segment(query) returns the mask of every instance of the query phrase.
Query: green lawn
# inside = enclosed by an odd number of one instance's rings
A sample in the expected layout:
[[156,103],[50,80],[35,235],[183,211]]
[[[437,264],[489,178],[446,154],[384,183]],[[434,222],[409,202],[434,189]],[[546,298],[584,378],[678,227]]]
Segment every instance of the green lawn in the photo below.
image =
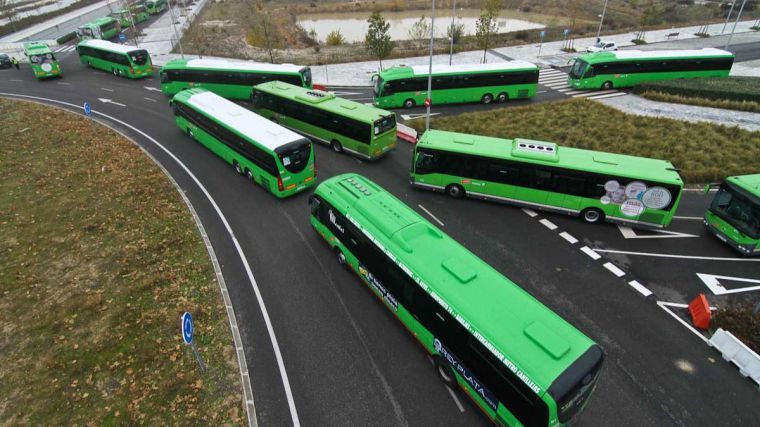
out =
[[634,87],[634,92],[647,98],[659,101],[678,103],[753,112],[760,112],[760,77],[748,77],[732,76],[725,78],[706,78],[669,80],[639,84]]
[[[189,425],[245,424],[240,377],[227,318],[206,249],[187,207],[165,175],[137,147],[114,132],[80,116],[50,107],[0,98],[0,252],[3,256],[0,265],[0,323],[3,329],[0,350],[0,420],[7,425],[107,425],[112,424]],[[201,375],[189,348],[182,344],[179,318],[186,309],[195,315],[198,348],[210,369]]]
[[[590,100],[575,99],[566,101],[542,103],[524,107],[503,108],[485,112],[469,113],[456,116],[432,118],[431,128],[483,135],[510,138],[520,137],[555,142],[561,145],[603,151],[670,160],[677,168],[686,183],[702,183],[720,180],[727,176],[755,173],[760,169],[760,132],[751,132],[734,127],[728,127],[706,123],[691,123],[671,119],[634,116]],[[418,131],[424,130],[424,118],[410,122]]]

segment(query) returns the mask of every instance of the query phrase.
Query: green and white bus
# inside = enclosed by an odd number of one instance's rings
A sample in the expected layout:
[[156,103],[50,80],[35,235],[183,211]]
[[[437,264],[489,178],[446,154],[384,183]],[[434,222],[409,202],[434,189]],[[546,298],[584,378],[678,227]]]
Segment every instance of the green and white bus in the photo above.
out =
[[529,294],[382,188],[360,175],[346,174],[333,177],[320,184],[310,199],[311,225],[330,247],[340,262],[358,275],[370,290],[411,333],[433,358],[439,377],[450,386],[458,385],[497,426],[551,426],[566,425],[575,421],[595,388],[604,357],[603,349]]
[[119,24],[117,20],[112,17],[109,16],[96,19],[82,26],[78,27],[76,31],[77,35],[80,40],[99,39],[108,40],[116,36],[119,32]]
[[47,44],[40,41],[24,43],[23,47],[25,56],[29,59],[32,71],[37,79],[41,79],[59,76],[61,75],[61,69],[57,60]]
[[760,174],[728,177],[723,183],[714,185],[720,187],[704,217],[705,226],[722,241],[726,243],[744,255],[760,255]]
[[77,51],[79,55],[81,63],[97,69],[109,72],[117,76],[123,76],[134,79],[152,76],[153,68],[150,56],[146,50],[130,46],[113,43],[103,40],[84,40],[77,45]]
[[664,228],[671,222],[680,201],[683,185],[677,170],[667,161],[558,146],[552,143],[517,138],[511,140],[435,130],[425,132],[415,148],[411,171],[412,186],[444,192],[455,198],[468,197],[507,203],[577,216],[590,223],[608,221],[643,227]]
[[109,15],[118,21],[122,29],[123,28],[129,28],[132,24],[132,20],[134,20],[134,25],[148,20],[150,15],[147,11],[146,6],[138,4],[130,7],[129,9],[120,9],[113,12]]
[[233,166],[238,173],[245,176],[251,181],[260,185],[279,198],[287,197],[308,189],[316,183],[316,170],[313,147],[309,140],[205,89],[195,88],[182,91],[173,97],[171,102],[177,125],[181,130]]
[[568,76],[568,84],[575,89],[607,89],[630,87],[638,83],[661,80],[702,77],[728,77],[735,56],[730,52],[713,48],[694,50],[645,51],[633,50],[626,50],[610,52],[600,52],[583,55],[573,60]]
[[[534,64],[522,61],[509,61],[492,64],[468,64],[448,66],[444,65],[434,65],[432,69],[432,88],[431,101],[434,105],[439,104],[481,102],[487,105],[493,101],[504,102],[510,99],[532,98],[536,93],[540,69]],[[401,66],[388,68],[375,76],[374,95],[374,104],[382,108],[395,108],[400,107],[411,108],[417,105],[423,105],[427,95],[429,66]]]
[[337,153],[345,151],[363,159],[374,160],[385,155],[396,147],[396,119],[394,113],[383,110],[357,102],[337,97],[334,93],[304,88],[280,82],[269,82],[253,87],[252,100],[255,111],[260,114],[315,140],[321,141],[329,145]]
[[157,14],[161,12],[167,8],[167,0],[148,0],[143,4],[145,4],[147,12],[151,15]]
[[172,95],[188,87],[202,87],[226,98],[245,100],[250,100],[252,86],[271,81],[280,81],[308,88],[312,88],[312,78],[310,68],[291,64],[267,64],[251,62],[239,62],[220,60],[198,59],[178,59],[167,62],[160,71],[161,89],[166,95]]

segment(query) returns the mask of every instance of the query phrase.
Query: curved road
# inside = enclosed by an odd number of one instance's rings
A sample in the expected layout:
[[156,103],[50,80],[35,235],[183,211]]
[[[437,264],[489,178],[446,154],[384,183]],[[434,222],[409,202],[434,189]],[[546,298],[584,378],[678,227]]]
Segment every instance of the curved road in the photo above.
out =
[[[251,377],[258,424],[263,425],[289,425],[297,418],[304,425],[488,425],[488,421],[461,392],[448,390],[436,375],[427,356],[406,331],[352,274],[340,268],[308,223],[307,193],[280,201],[245,180],[221,160],[179,132],[167,104],[167,98],[158,91],[158,79],[131,81],[80,66],[75,54],[62,58],[63,79],[37,82],[28,69],[0,71],[0,97],[29,97],[64,108],[80,110],[55,101],[79,105],[88,100],[96,111],[110,117],[95,117],[134,139],[168,170],[196,208],[217,253],[235,311]],[[561,224],[565,219],[550,215],[533,217],[517,208],[470,200],[452,201],[438,194],[410,189],[407,182],[411,147],[403,144],[387,158],[371,164],[332,152],[319,144],[316,151],[320,179],[350,171],[363,173],[424,214],[423,207],[442,221],[444,230],[601,344],[609,354],[599,386],[580,421],[584,425],[760,425],[760,407],[757,403],[757,387],[739,376],[737,371],[653,303],[602,266],[606,259],[594,260],[578,248],[583,245],[595,245],[618,232],[613,226],[591,227],[572,221],[573,233],[580,242],[571,244],[538,220],[542,218]],[[293,398],[291,406],[263,314],[235,241],[249,264],[275,332]],[[201,184],[219,207],[217,212],[197,183]],[[602,233],[604,237],[585,238],[586,233]],[[185,164],[199,182],[195,181],[178,162]],[[219,212],[229,224],[230,235]],[[733,256],[727,248],[723,256]]]

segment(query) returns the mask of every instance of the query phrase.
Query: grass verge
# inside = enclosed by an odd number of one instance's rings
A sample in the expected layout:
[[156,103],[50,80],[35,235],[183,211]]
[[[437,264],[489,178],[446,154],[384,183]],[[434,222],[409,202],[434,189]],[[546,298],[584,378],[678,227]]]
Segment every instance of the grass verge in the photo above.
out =
[[[161,170],[134,145],[116,133],[88,119],[51,107],[0,98],[0,125],[4,138],[0,139],[0,268],[2,337],[0,347],[0,419],[8,425],[85,425],[134,424],[165,425],[245,423],[239,373],[227,319],[206,249],[186,205]],[[182,311],[190,311],[195,317],[197,347],[209,369],[201,374],[189,348],[183,345],[179,332]]]
[[700,78],[668,80],[638,84],[634,88],[634,92],[638,93],[651,92],[657,92],[685,97],[692,97],[720,101],[745,101],[757,103],[760,98],[760,77],[731,76],[719,78]]
[[[432,119],[431,128],[506,138],[520,137],[554,142],[566,146],[669,160],[681,170],[680,174],[686,183],[700,183],[722,180],[725,176],[755,173],[760,169],[760,132],[751,132],[735,127],[728,127],[707,123],[692,123],[669,119],[630,115],[597,102],[581,99],[574,99],[565,101],[544,103],[523,107],[513,107]],[[416,120],[409,124],[419,131],[424,130],[424,120]]]
[[657,101],[708,107],[760,113],[760,102],[750,101],[743,101],[721,100],[696,97],[692,97],[673,94],[657,91],[646,91],[637,94],[645,98]]

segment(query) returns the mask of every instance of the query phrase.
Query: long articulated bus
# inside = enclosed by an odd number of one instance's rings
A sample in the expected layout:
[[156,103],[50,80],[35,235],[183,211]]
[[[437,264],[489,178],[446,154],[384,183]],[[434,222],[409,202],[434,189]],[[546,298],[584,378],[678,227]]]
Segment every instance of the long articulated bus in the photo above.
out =
[[118,44],[102,40],[84,40],[77,45],[77,51],[79,55],[81,63],[97,69],[109,72],[117,76],[123,76],[134,79],[152,76],[153,68],[150,56],[146,50],[131,46]]
[[148,20],[150,15],[147,11],[147,8],[143,5],[135,5],[127,9],[120,9],[113,12],[109,15],[118,21],[122,28],[127,28],[131,26],[134,19],[134,25]]
[[709,208],[704,215],[704,222],[707,228],[720,239],[744,255],[760,255],[760,174],[737,176],[728,177],[722,184],[716,184],[719,188]]
[[432,357],[441,380],[452,386],[458,385],[497,426],[554,426],[570,424],[576,420],[594,390],[604,358],[604,350],[585,335],[518,286],[375,183],[357,174],[344,174],[329,179],[319,185],[310,200],[311,225],[333,250],[339,262],[358,275],[368,288],[413,335]]
[[507,203],[577,216],[590,223],[608,221],[643,227],[664,228],[671,222],[680,200],[683,183],[677,171],[669,161],[565,147],[552,143],[517,138],[511,140],[434,130],[425,132],[415,148],[410,177],[413,186],[443,192],[455,198],[468,197]]
[[80,40],[97,39],[108,40],[116,36],[119,32],[119,24],[117,20],[109,16],[107,17],[99,18],[89,22],[82,26],[78,27],[76,31],[77,35]]
[[396,147],[396,123],[395,114],[357,102],[337,97],[334,93],[304,88],[280,82],[271,82],[254,86],[252,96],[252,101],[256,112],[315,140],[321,141],[329,145],[337,153],[345,151],[363,159],[373,160],[385,155]]
[[[504,102],[510,99],[532,98],[536,93],[540,69],[534,64],[522,61],[511,61],[492,64],[468,64],[448,66],[435,64],[432,68],[432,92],[430,99],[433,104],[463,103],[480,102],[488,104],[494,101]],[[427,97],[429,66],[401,66],[387,69],[375,76],[374,95],[374,104],[383,108],[395,108],[400,107],[411,108],[417,105],[423,105]]]
[[43,42],[28,42],[23,45],[25,55],[29,59],[32,71],[37,79],[41,79],[59,76],[61,75],[61,69],[57,60],[47,44]]
[[146,10],[150,15],[158,14],[167,8],[167,0],[148,0],[145,2]]
[[197,59],[178,59],[167,62],[160,71],[161,89],[166,95],[173,95],[182,90],[189,87],[202,87],[226,98],[244,100],[250,100],[252,86],[271,81],[279,81],[308,88],[312,88],[312,78],[310,68],[291,64],[267,64],[251,62],[237,62],[221,60]]
[[233,166],[238,173],[245,176],[251,181],[260,185],[280,199],[311,188],[316,182],[316,170],[313,147],[309,140],[205,89],[195,88],[182,91],[173,97],[171,103],[178,128]]
[[577,89],[607,89],[630,87],[638,83],[661,80],[702,77],[728,77],[735,56],[730,52],[713,48],[705,48],[694,50],[642,51],[636,50],[626,50],[610,52],[600,52],[583,55],[573,60],[568,77],[568,84]]

